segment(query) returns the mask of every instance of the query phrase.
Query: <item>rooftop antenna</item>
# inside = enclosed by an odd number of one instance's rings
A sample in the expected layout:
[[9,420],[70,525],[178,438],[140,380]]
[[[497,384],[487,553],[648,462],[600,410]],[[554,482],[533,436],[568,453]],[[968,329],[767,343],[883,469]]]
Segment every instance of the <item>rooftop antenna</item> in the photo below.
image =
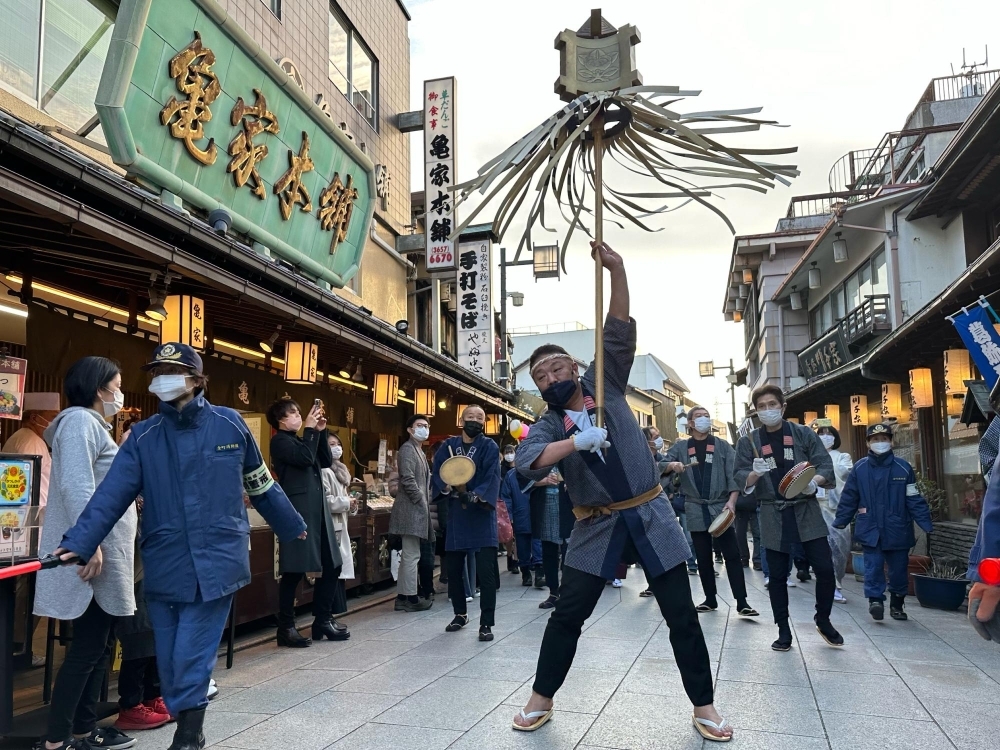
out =
[[985,60],[980,63],[974,62],[966,64],[966,57],[965,50],[963,47],[963,61],[961,69],[966,77],[970,79],[976,74],[978,68],[988,66],[988,46],[984,45],[985,53]]

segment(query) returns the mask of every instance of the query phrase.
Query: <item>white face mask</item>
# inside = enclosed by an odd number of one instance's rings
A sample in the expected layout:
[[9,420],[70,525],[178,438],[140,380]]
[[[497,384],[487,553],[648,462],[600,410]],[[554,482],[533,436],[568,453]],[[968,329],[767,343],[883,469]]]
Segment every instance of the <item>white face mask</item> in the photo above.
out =
[[710,433],[712,424],[711,418],[706,416],[699,416],[694,419],[694,429],[701,433]]
[[768,409],[766,410],[758,411],[757,415],[760,420],[765,426],[772,427],[778,425],[782,420],[782,409]]
[[192,388],[187,385],[187,376],[180,374],[174,375],[158,375],[153,378],[149,386],[149,391],[162,401],[171,402],[178,399],[191,392]]
[[513,463],[515,459],[515,454],[513,453],[505,453],[504,456],[504,460],[509,463]]
[[819,436],[822,443],[827,450],[831,450],[834,444],[835,440],[834,435],[824,434]]
[[653,442],[654,447],[658,450],[662,449],[664,442],[662,437],[656,437]]
[[878,441],[870,443],[870,450],[877,455],[881,455],[890,451],[892,447],[891,442],[885,441]]
[[343,450],[342,446],[336,445],[338,446],[331,446],[331,453],[334,460],[340,460],[343,455]]
[[413,430],[413,437],[418,441],[422,442],[427,440],[429,436],[429,427],[415,427]]
[[121,411],[124,405],[124,395],[120,389],[112,392],[113,400],[109,402],[102,399],[103,410],[105,418],[109,418]]

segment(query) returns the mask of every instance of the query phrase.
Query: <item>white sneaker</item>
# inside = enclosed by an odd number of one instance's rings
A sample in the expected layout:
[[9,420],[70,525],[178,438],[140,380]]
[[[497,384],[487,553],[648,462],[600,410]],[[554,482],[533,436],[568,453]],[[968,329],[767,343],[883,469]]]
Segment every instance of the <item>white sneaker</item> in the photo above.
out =
[[797,587],[797,583],[793,580],[789,579],[788,581],[787,579],[787,586],[788,588]]
[[218,695],[219,691],[215,679],[211,679],[207,695],[207,699],[210,700],[214,699]]
[[843,595],[840,589],[836,589],[834,596],[834,602],[841,603],[846,603],[847,601]]
[[471,602],[473,601],[473,597],[469,596],[466,597],[466,603]]
[[770,581],[769,582],[769,577],[765,577],[764,580],[764,585],[766,589],[769,585]]
[[623,585],[622,581],[619,579],[614,579],[611,585],[615,588],[621,588]]

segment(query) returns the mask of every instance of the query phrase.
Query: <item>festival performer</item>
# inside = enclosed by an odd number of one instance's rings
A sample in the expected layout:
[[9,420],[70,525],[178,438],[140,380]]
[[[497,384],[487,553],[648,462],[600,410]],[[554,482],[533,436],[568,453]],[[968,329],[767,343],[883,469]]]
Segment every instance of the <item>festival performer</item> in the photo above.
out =
[[979,563],[985,558],[1000,558],[1000,472],[992,472],[984,499],[982,513],[974,544],[970,552],[968,573],[966,577],[974,583],[968,595],[968,617],[976,632],[986,640],[991,640],[1000,646],[1000,586],[985,583],[980,576],[978,570]]
[[593,610],[620,562],[640,562],[670,630],[671,645],[686,691],[694,706],[693,724],[707,740],[730,741],[733,730],[714,708],[713,681],[708,652],[691,596],[685,562],[690,553],[681,528],[659,484],[659,470],[624,395],[636,347],[636,325],[629,313],[629,290],[622,258],[604,243],[590,243],[602,266],[610,272],[611,300],[604,329],[605,429],[593,423],[596,367],[593,363],[581,380],[574,360],[561,346],[542,345],[530,356],[530,375],[549,408],[517,450],[517,470],[536,481],[545,478],[558,463],[577,516],[565,556],[560,597],[545,629],[531,698],[513,720],[514,730],[535,731],[552,717],[554,695],[562,685],[573,661],[583,624]]
[[177,727],[169,750],[198,750],[204,747],[203,725],[212,672],[234,592],[250,582],[249,549],[249,523],[243,500],[245,492],[282,542],[306,538],[306,524],[271,476],[253,436],[236,410],[211,405],[203,395],[207,382],[200,355],[188,345],[166,342],[155,349],[153,358],[144,368],[152,377],[148,390],[160,399],[160,413],[133,426],[104,479],[55,552],[64,560],[89,560],[109,532],[141,493],[144,499],[141,531],[146,601],[154,632],[162,696],[171,715],[177,716]]
[[855,465],[840,496],[834,527],[844,530],[856,516],[854,536],[862,545],[864,554],[864,592],[869,601],[869,612],[873,620],[883,620],[886,585],[885,566],[889,567],[890,616],[897,621],[908,619],[903,607],[908,589],[907,571],[909,552],[916,542],[913,527],[915,521],[927,534],[933,530],[929,506],[918,490],[914,471],[908,462],[895,456],[892,450],[892,428],[888,425],[879,423],[867,427],[869,454]]
[[[706,600],[696,608],[699,613],[715,611],[718,607],[717,590],[713,560],[713,538],[708,531],[714,519],[727,508],[735,517],[735,505],[739,490],[734,477],[735,451],[728,442],[716,439],[712,434],[712,421],[707,408],[696,406],[687,414],[691,439],[677,441],[666,454],[667,472],[680,475],[680,490],[685,494],[685,510],[687,527],[691,534],[696,553],[701,580]],[[735,529],[733,524],[714,540],[717,549],[721,550],[739,616],[756,617],[760,614],[748,604],[746,586]]]
[[[447,633],[458,631],[468,623],[467,604],[462,575],[467,556],[474,555],[479,582],[481,615],[479,633],[479,641],[492,641],[498,582],[496,578],[498,541],[496,507],[500,486],[499,450],[496,443],[484,434],[486,418],[485,411],[479,405],[470,405],[464,409],[462,435],[448,438],[439,448],[434,457],[432,473],[432,492],[446,499],[448,519],[446,537],[449,597],[452,601],[455,617],[446,628]],[[441,465],[452,456],[468,456],[476,465],[475,475],[463,488],[451,487],[440,477]],[[476,583],[473,579],[469,584],[475,590]]]
[[[835,478],[832,460],[819,437],[808,427],[784,420],[784,397],[781,389],[773,385],[765,385],[753,391],[751,401],[763,426],[738,441],[736,452],[735,476],[737,484],[746,494],[755,493],[760,503],[761,537],[767,559],[770,580],[769,597],[779,636],[771,645],[775,651],[789,651],[793,642],[789,621],[787,579],[791,569],[793,544],[800,543],[816,574],[816,611],[814,621],[821,636],[831,646],[843,646],[843,638],[830,622],[835,588],[835,579],[831,551],[827,540],[828,530],[816,496],[819,486],[834,486]],[[801,462],[809,462],[816,470],[816,474],[802,493],[793,498],[785,498],[778,491],[779,484],[789,470]]]

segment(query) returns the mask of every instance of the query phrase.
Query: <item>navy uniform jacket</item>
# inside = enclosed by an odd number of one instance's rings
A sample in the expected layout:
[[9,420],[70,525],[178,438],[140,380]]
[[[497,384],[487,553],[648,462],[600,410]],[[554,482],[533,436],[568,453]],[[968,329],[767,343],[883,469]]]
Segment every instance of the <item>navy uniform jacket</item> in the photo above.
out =
[[518,534],[531,534],[531,517],[529,492],[534,482],[519,475],[515,467],[507,471],[501,486],[500,496],[504,501],[509,511],[514,532]]
[[980,561],[985,558],[1000,558],[1000,471],[992,472],[985,496],[981,515],[974,545],[970,553],[970,567],[967,574],[967,579],[975,581],[980,581],[977,568]]
[[914,521],[928,534],[933,530],[928,503],[917,491],[915,474],[910,464],[890,451],[880,456],[870,452],[868,456],[856,463],[841,493],[834,526],[844,529],[857,514],[854,537],[863,545],[888,550],[910,549],[915,543]]
[[461,435],[447,438],[434,456],[432,475],[432,490],[435,495],[443,495],[445,485],[440,478],[440,465],[451,456],[449,446],[455,455],[470,455],[477,468],[475,476],[467,485],[467,491],[480,497],[487,505],[467,503],[464,509],[456,492],[447,499],[446,551],[467,550],[498,546],[496,507],[500,488],[500,467],[499,448],[493,440],[481,434],[471,445],[464,445]]
[[88,560],[113,526],[140,493],[144,498],[140,541],[145,572],[146,599],[171,602],[194,602],[198,593],[205,602],[229,595],[250,582],[249,551],[249,523],[243,500],[244,490],[281,542],[296,539],[307,526],[268,471],[256,443],[239,414],[231,409],[211,405],[200,393],[180,411],[168,403],[160,404],[160,413],[135,425],[104,479],[73,527],[64,535],[61,546]]

